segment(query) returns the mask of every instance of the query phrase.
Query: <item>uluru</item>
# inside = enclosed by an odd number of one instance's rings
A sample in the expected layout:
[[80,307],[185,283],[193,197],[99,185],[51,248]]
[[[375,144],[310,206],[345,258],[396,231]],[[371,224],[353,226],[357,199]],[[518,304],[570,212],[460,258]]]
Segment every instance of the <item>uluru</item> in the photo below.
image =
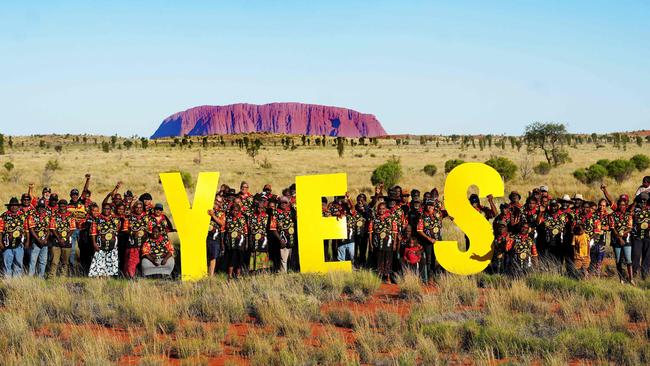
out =
[[176,113],[164,119],[151,138],[185,136],[231,134],[261,132],[284,134],[337,136],[346,137],[373,137],[386,135],[384,128],[374,115],[359,112],[346,108],[300,103],[273,103],[260,105],[242,103],[222,106],[200,106]]

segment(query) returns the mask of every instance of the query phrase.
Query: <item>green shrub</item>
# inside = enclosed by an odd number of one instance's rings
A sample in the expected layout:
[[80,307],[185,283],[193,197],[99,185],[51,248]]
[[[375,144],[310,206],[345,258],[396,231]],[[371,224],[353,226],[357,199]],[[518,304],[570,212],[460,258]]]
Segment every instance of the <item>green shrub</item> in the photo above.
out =
[[423,170],[426,174],[430,176],[434,176],[435,175],[437,171],[437,167],[433,164],[428,164],[424,166]]
[[585,184],[590,184],[602,182],[607,175],[607,169],[599,164],[593,164],[586,169],[582,168],[574,171],[573,175],[576,179]]
[[515,176],[517,171],[517,165],[510,160],[504,157],[494,157],[485,162],[485,164],[495,169],[503,177],[504,181],[508,181],[512,180]]
[[48,171],[55,171],[61,169],[61,167],[58,161],[59,160],[49,160],[46,164],[45,169]]
[[638,154],[633,156],[630,160],[635,166],[638,171],[643,171],[648,168],[650,167],[650,158],[646,155],[642,154]]
[[629,178],[634,171],[636,167],[632,161],[620,159],[617,159],[610,162],[607,166],[607,175],[612,178],[618,182],[622,182]]
[[547,162],[540,162],[540,163],[536,165],[533,169],[536,174],[541,175],[546,175],[551,171],[552,167],[552,165]]
[[601,159],[597,161],[596,164],[600,165],[606,168],[607,168],[608,164],[609,166],[610,160],[608,159]]
[[461,164],[465,163],[465,161],[460,159],[450,159],[452,160],[447,160],[445,163],[445,173],[448,173],[456,167]]
[[4,164],[4,168],[8,171],[6,172],[11,172],[14,168],[15,167],[13,163],[8,161]]
[[396,185],[402,176],[402,171],[401,164],[399,159],[393,157],[385,163],[376,168],[372,173],[371,178],[372,185],[376,185],[382,182],[385,186],[390,187]]

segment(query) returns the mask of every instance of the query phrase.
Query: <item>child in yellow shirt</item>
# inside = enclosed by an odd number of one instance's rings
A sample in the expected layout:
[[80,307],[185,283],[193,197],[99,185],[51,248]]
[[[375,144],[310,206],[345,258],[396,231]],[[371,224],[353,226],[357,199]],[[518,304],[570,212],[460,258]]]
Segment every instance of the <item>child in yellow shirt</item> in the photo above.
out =
[[586,233],[581,225],[576,225],[574,228],[574,235],[572,244],[574,248],[573,260],[575,273],[578,277],[581,276],[587,279],[588,275],[588,270],[590,263],[590,249],[589,245],[590,239],[588,234]]

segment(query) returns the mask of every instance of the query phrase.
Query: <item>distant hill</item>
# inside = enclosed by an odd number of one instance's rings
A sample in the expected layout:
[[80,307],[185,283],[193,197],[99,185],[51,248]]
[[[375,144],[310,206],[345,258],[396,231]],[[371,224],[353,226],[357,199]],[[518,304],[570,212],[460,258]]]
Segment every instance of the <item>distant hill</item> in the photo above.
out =
[[261,132],[288,134],[338,136],[347,137],[373,137],[386,135],[384,128],[374,115],[362,113],[346,108],[297,103],[273,103],[264,105],[246,104],[237,104],[222,106],[200,106],[176,113],[166,118],[152,136],[154,138],[189,135],[193,136],[200,135],[231,134]]

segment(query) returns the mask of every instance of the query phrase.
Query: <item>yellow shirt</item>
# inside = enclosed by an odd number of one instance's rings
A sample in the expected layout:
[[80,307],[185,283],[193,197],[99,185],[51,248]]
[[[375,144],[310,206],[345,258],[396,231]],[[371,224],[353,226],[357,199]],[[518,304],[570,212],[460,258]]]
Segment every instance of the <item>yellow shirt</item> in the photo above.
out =
[[574,253],[574,258],[583,257],[589,257],[589,238],[588,234],[584,233],[581,235],[575,235],[573,239]]

